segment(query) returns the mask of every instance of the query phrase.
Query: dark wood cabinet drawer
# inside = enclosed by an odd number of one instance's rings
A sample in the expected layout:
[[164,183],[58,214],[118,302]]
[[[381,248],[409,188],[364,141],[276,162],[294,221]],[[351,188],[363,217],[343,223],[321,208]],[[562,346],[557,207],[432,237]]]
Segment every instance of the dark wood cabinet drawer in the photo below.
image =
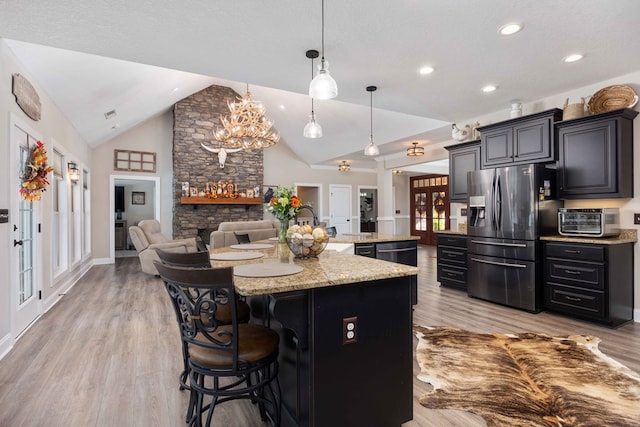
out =
[[437,252],[438,260],[438,264],[453,264],[457,265],[466,266],[467,260],[467,250],[465,249],[450,247],[442,246],[438,246]]
[[547,284],[545,287],[545,307],[575,314],[588,316],[589,318],[606,319],[604,292],[595,291],[554,284]]
[[604,262],[605,258],[605,247],[600,245],[590,244],[579,244],[559,243],[547,242],[545,245],[545,253],[546,257],[568,258],[579,261],[597,261]]
[[444,286],[449,286],[457,288],[466,290],[466,286],[467,269],[463,267],[450,266],[445,264],[438,263],[437,272],[437,280]]
[[375,245],[373,244],[356,244],[355,247],[355,254],[358,255],[375,258],[376,256]]
[[447,246],[459,247],[467,249],[467,235],[458,235],[438,234],[437,241],[438,246],[442,245]]
[[584,263],[571,260],[563,260],[547,259],[545,265],[545,278],[547,282],[558,282],[566,284],[600,290],[605,290],[605,268],[604,264],[594,263]]

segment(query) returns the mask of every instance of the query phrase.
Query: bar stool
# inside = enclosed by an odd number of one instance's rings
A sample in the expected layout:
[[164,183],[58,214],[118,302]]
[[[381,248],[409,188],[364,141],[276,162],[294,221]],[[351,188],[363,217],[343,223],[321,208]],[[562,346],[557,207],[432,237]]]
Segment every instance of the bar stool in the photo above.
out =
[[[248,399],[257,404],[263,421],[269,419],[274,426],[280,426],[281,406],[281,392],[278,380],[278,368],[279,336],[274,330],[261,325],[238,322],[236,305],[228,301],[236,301],[232,267],[218,268],[187,268],[166,265],[156,262],[156,266],[173,304],[183,344],[188,348],[188,383],[190,391],[190,402],[187,411],[187,423],[192,426],[203,426],[202,417],[206,413],[205,425],[210,426],[215,406],[229,400]],[[219,322],[216,315],[219,308],[225,304],[229,306],[232,321],[229,325]],[[205,404],[205,396],[210,396],[210,401]]]
[[[159,249],[156,249],[158,256],[163,264],[171,266],[195,268],[211,268],[211,266],[208,252],[171,252]],[[236,302],[237,317],[240,323],[247,323],[250,319],[250,307],[246,302],[238,298]],[[182,390],[189,388],[186,382],[189,368],[188,361],[189,356],[187,346],[183,344],[183,357],[184,369],[181,373],[179,378],[180,388]],[[232,324],[230,304],[221,304],[216,313],[216,319],[222,324]],[[196,298],[196,295],[191,296]]]

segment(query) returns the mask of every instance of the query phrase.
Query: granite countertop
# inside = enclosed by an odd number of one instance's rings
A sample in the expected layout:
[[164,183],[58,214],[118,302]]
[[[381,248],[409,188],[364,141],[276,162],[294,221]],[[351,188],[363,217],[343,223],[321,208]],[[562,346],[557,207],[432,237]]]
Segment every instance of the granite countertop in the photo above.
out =
[[540,240],[578,243],[601,244],[606,244],[610,245],[614,244],[633,243],[638,241],[637,236],[637,229],[622,229],[620,235],[611,237],[604,237],[600,238],[592,237],[574,237],[558,235],[546,236],[541,236]]
[[412,240],[420,240],[419,236],[403,235],[391,235],[375,233],[368,233],[363,233],[338,234],[334,237],[330,238],[330,242],[335,243],[373,243],[392,242]]
[[[295,264],[303,267],[303,271],[296,274],[276,277],[254,278],[235,276],[234,283],[238,293],[245,296],[259,295],[327,287],[391,278],[417,275],[419,268],[330,250],[323,251],[318,258],[302,259],[295,259],[286,244],[279,244],[273,241],[263,241],[259,243],[273,243],[273,248],[255,251],[265,253],[264,258],[242,261],[211,261],[213,267],[223,267],[247,264],[280,262]],[[211,254],[236,250],[227,247],[210,250]]]
[[449,230],[439,230],[435,232],[438,234],[444,234],[463,235],[467,235],[466,229],[465,231],[456,230],[452,230],[448,229]]

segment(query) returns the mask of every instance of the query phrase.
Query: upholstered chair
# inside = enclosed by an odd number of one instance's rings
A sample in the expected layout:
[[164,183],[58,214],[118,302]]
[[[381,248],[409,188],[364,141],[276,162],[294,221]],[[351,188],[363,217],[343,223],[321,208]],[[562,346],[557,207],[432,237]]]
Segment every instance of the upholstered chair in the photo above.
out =
[[138,254],[142,269],[142,271],[148,274],[159,275],[152,261],[160,261],[155,249],[159,248],[166,251],[177,252],[193,252],[197,251],[196,238],[169,240],[160,232],[160,223],[154,219],[140,221],[138,225],[129,227],[129,232],[131,240]]

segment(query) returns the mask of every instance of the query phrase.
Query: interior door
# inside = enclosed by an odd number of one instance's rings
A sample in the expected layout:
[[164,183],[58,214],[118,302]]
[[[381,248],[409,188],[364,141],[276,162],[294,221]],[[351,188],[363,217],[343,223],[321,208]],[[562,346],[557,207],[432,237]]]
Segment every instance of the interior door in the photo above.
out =
[[34,137],[27,131],[26,127],[13,123],[11,127],[11,154],[12,158],[11,185],[11,210],[15,213],[9,217],[12,224],[13,236],[10,267],[12,308],[13,317],[12,332],[15,338],[21,334],[42,312],[42,305],[40,300],[35,247],[36,243],[36,225],[38,213],[39,201],[33,202],[23,201],[18,191],[21,184],[20,176],[24,173],[24,168],[30,154],[38,139]]
[[411,178],[411,234],[419,237],[419,243],[429,245],[437,245],[437,231],[448,229],[450,226],[450,210],[448,180],[448,176],[422,176]]
[[329,205],[330,211],[330,226],[336,227],[337,234],[352,233],[351,219],[352,213],[352,187],[349,185],[330,185],[330,201]]

